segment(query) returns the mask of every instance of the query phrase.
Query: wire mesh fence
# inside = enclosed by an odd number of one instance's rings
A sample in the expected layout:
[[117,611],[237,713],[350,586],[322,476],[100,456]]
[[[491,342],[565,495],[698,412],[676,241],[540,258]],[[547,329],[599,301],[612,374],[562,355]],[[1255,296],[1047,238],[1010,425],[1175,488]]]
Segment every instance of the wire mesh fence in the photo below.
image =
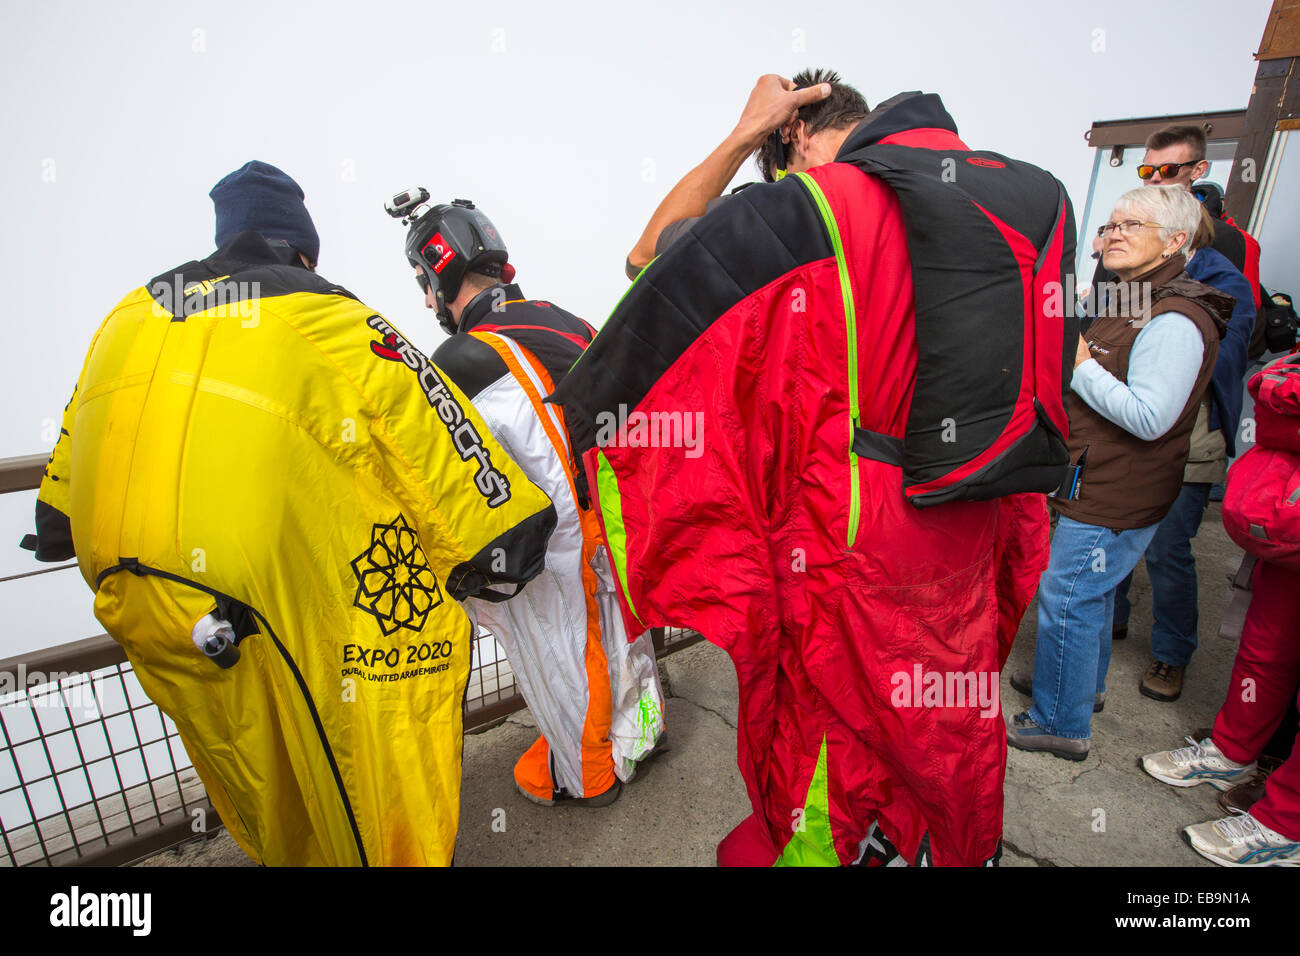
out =
[[172,722],[147,698],[126,662],[87,672],[52,672],[46,680],[0,698],[0,866],[105,862],[164,830],[190,835],[216,825],[215,815]]
[[[216,828],[220,823],[172,722],[144,693],[120,647],[106,635],[0,662],[0,721],[0,867],[55,865],[115,865],[141,858]],[[465,702],[465,731],[484,727],[525,706],[508,662],[485,633],[478,641]],[[662,656],[701,640],[699,634],[679,628],[655,631],[655,649]]]

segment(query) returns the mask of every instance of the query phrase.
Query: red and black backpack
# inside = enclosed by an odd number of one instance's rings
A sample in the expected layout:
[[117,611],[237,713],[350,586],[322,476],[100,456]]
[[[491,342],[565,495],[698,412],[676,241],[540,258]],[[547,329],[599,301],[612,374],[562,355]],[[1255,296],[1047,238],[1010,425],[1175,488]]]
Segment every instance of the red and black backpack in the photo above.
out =
[[1224,527],[1233,541],[1249,554],[1300,572],[1300,352],[1277,360],[1253,376],[1247,386],[1255,402],[1256,444],[1234,462],[1229,472],[1222,509]]

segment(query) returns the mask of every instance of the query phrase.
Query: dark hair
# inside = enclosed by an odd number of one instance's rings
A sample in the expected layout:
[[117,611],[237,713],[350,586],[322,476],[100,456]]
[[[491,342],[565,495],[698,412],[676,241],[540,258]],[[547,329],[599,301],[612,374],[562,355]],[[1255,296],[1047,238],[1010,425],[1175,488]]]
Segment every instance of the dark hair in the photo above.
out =
[[[811,135],[826,129],[840,129],[855,125],[863,119],[869,111],[867,101],[856,89],[842,82],[837,71],[819,68],[800,72],[792,78],[796,88],[806,88],[826,83],[831,85],[832,91],[829,98],[800,107],[796,118],[804,122],[807,134]],[[776,148],[773,137],[768,136],[755,154],[755,161],[764,180],[770,182],[770,170],[776,160]]]
[[1200,161],[1206,158],[1206,135],[1200,127],[1192,125],[1171,125],[1162,128],[1151,134],[1146,141],[1145,146],[1147,150],[1162,150],[1180,143],[1188,145],[1193,152],[1192,161]]

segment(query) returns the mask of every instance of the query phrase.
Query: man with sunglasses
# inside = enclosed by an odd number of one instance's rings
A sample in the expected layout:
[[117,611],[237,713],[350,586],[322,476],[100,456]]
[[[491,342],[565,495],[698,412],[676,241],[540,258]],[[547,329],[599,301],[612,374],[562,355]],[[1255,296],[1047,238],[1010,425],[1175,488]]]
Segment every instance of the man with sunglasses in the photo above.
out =
[[[1195,561],[1191,547],[1207,506],[1211,487],[1225,478],[1228,459],[1235,454],[1235,439],[1242,407],[1242,382],[1247,362],[1247,350],[1256,317],[1254,296],[1244,293],[1254,287],[1243,274],[1247,264],[1247,245],[1243,233],[1232,224],[1206,212],[1214,229],[1210,247],[1194,253],[1187,264],[1187,275],[1237,299],[1194,430],[1181,493],[1161,523],[1144,556],[1152,587],[1153,623],[1151,638],[1153,658],[1138,687],[1144,697],[1170,703],[1181,695],[1185,670],[1197,646],[1198,594]],[[1137,168],[1138,179],[1153,185],[1178,185],[1198,195],[1194,183],[1208,172],[1205,134],[1198,126],[1170,125],[1149,135],[1143,161]],[[1131,605],[1127,597],[1131,576],[1117,588],[1112,629],[1113,639],[1126,638]],[[1116,278],[1099,263],[1093,279],[1093,289],[1101,290]]]
[[[1148,138],[1143,163],[1136,168],[1139,178],[1152,185],[1180,185],[1190,190],[1204,205],[1214,227],[1212,247],[1231,262],[1248,280],[1257,314],[1262,304],[1262,290],[1259,283],[1259,243],[1224,213],[1224,190],[1214,182],[1203,181],[1209,170],[1206,136],[1201,128],[1189,125],[1172,125],[1158,130]],[[1252,353],[1257,341],[1262,341],[1262,329],[1257,328],[1252,339]]]
[[[1199,127],[1188,125],[1172,125],[1158,130],[1148,138],[1143,163],[1136,168],[1139,178],[1150,185],[1180,185],[1198,194],[1192,186],[1207,175],[1209,167],[1206,136]],[[1247,264],[1247,245],[1243,233],[1232,224],[1232,228],[1220,228],[1222,209],[1213,214],[1216,240],[1213,247],[1227,258],[1239,270],[1246,274]]]

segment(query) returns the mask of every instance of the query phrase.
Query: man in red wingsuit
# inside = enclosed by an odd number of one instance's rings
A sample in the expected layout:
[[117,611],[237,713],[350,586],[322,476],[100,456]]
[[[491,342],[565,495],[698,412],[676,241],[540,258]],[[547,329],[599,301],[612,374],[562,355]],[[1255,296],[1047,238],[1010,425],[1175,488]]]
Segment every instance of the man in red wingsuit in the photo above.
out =
[[[896,96],[838,136],[837,161],[801,170],[797,151],[784,182],[745,189],[710,211],[642,273],[552,399],[591,424],[599,445],[585,454],[633,634],[652,626],[693,626],[732,656],[739,682],[738,761],[755,811],[718,846],[720,864],[848,864],[901,858],[910,863],[981,865],[1000,853],[1005,737],[998,701],[999,671],[1047,560],[1048,521],[1042,495],[1009,492],[1054,487],[1064,462],[1066,357],[1076,344],[1071,308],[1062,309],[1059,286],[1073,259],[1073,217],[1060,183],[1033,167],[967,149],[937,95]],[[898,190],[938,180],[943,160],[967,164],[956,178],[974,187],[995,181],[1002,217],[949,190],[942,199],[958,212],[940,249],[925,253],[925,302],[915,296],[908,235]],[[1043,275],[1058,279],[1055,309],[1042,307]],[[932,165],[932,172],[896,178],[890,163]],[[981,500],[959,500],[961,484],[983,486]],[[952,324],[952,303],[966,311],[969,328]],[[973,275],[979,284],[954,297],[951,290]],[[1009,292],[1011,310],[988,307]]]

